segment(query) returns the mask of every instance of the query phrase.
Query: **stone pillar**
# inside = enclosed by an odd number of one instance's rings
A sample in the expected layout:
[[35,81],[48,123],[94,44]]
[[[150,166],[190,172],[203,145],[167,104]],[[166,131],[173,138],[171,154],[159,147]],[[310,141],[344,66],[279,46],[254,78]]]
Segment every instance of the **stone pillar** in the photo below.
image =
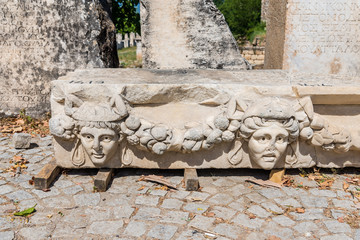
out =
[[141,14],[141,28],[143,63],[143,67],[153,69],[205,68],[222,69],[246,69],[249,67],[239,51],[237,44],[226,23],[224,17],[214,4],[212,0],[173,0],[169,1],[155,0],[141,0],[140,10]]
[[124,48],[128,48],[129,46],[129,37],[127,33],[124,35],[124,41],[123,39],[124,43]]
[[50,110],[49,98],[50,88],[50,81],[78,68],[118,67],[118,60],[116,50],[116,44],[115,27],[110,18],[109,9],[105,0],[86,1],[79,0],[65,1],[46,1],[42,0],[22,1],[14,1],[0,0],[0,97],[0,116],[17,115],[23,107],[30,116],[39,116]]
[[270,0],[262,0],[261,9],[261,20],[265,22],[267,22],[267,15],[268,11],[269,3]]
[[268,15],[265,68],[274,68],[288,70],[292,72],[303,72],[333,74],[348,75],[360,75],[360,20],[359,16],[360,8],[360,0],[339,0],[335,1],[321,0],[314,1],[310,0],[270,0]]
[[142,59],[142,45],[141,38],[136,38],[136,59],[139,61],[143,60]]
[[135,44],[135,33],[132,32],[128,35],[130,35],[130,44],[129,42],[130,47],[134,46]]

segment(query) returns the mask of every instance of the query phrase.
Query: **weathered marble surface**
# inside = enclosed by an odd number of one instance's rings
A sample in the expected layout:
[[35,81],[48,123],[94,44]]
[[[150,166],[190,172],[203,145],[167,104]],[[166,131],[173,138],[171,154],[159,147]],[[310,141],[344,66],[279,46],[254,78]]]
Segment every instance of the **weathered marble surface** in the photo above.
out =
[[265,60],[265,68],[275,68],[287,70],[294,72],[304,71],[307,72],[329,74],[356,75],[360,75],[360,40],[359,36],[360,28],[360,20],[358,15],[360,8],[360,0],[341,0],[333,1],[321,0],[317,1],[305,0],[270,0],[268,12],[267,29],[267,46]]
[[118,66],[118,59],[116,50],[115,27],[110,18],[109,13],[110,9],[106,0],[85,1],[79,0],[66,1],[52,0],[12,1],[0,0],[0,116],[18,114],[20,109],[24,108],[31,116],[37,116],[50,110],[49,98],[51,81],[77,68],[112,67]]
[[153,69],[175,69],[182,68],[195,69],[199,68],[222,69],[245,69],[249,67],[240,53],[235,40],[226,22],[224,17],[216,7],[212,0],[174,0],[170,1],[152,0],[141,0],[140,10],[141,16],[141,27],[143,63],[144,68]]
[[177,168],[271,168],[327,167],[360,166],[358,159],[360,147],[359,125],[360,117],[360,77],[341,77],[334,75],[294,74],[283,71],[235,71],[213,70],[182,70],[176,71],[132,69],[95,69],[93,70],[78,70],[53,82],[51,102],[52,106],[51,132],[55,137],[55,151],[58,165],[68,168],[81,167],[106,167]]

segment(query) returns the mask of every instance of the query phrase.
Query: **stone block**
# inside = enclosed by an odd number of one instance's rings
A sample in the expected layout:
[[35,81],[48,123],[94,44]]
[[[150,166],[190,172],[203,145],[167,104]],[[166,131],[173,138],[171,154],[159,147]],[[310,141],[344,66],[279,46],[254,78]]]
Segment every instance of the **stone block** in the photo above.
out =
[[[140,6],[143,67],[151,69],[192,69],[196,68],[227,69],[247,69],[249,67],[240,54],[237,44],[228,27],[222,14],[217,8],[213,1],[191,0],[184,1],[178,0],[167,1],[155,0],[143,0]],[[166,27],[163,26],[166,21]]]
[[119,63],[116,48],[115,27],[111,19],[110,7],[106,0],[85,1],[81,0],[65,1],[10,1],[0,0],[0,7],[2,28],[2,40],[0,44],[0,70],[1,74],[0,79],[0,117],[9,115],[16,116],[20,110],[25,108],[28,115],[39,116],[49,111],[50,81],[64,75],[69,71],[79,68],[108,67],[117,67]]
[[[359,167],[360,136],[357,134],[360,130],[357,117],[354,112],[360,111],[360,77],[349,77],[333,75],[320,75],[305,73],[290,73],[283,71],[188,70],[104,69],[78,70],[53,82],[52,103],[52,117],[49,124],[51,132],[54,136],[54,144],[56,163],[61,168],[147,168],[151,169],[248,168],[269,169],[284,168],[306,168],[316,166],[323,168]],[[262,195],[271,198],[284,198],[284,192],[291,196],[291,190],[263,190]],[[310,206],[320,205],[326,207],[326,201],[310,199],[302,199],[304,205]],[[218,179],[213,184],[232,187],[237,184],[233,181],[225,181]],[[248,195],[249,199],[263,197]],[[327,196],[328,192],[320,192]]]
[[303,72],[349,75],[355,76],[359,75],[360,71],[359,67],[360,63],[358,39],[358,35],[360,19],[357,17],[360,5],[358,0],[342,0],[334,3],[326,0],[321,0],[317,1],[307,0],[300,1],[296,0],[269,0],[267,16],[267,24],[266,53],[265,68],[270,69],[281,69],[288,70],[292,72]]
[[15,133],[12,140],[13,142],[13,146],[17,149],[25,149],[30,148],[31,140],[31,135],[26,133]]

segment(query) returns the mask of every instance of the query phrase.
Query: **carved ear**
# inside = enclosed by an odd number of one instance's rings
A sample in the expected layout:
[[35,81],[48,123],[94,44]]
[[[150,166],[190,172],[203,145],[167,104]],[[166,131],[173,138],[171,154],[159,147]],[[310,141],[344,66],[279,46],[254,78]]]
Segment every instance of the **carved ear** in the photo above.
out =
[[85,155],[83,147],[81,144],[81,140],[79,138],[76,143],[75,147],[72,152],[71,160],[73,164],[74,165],[78,167],[79,167],[85,163]]
[[285,164],[286,164],[292,167],[295,163],[297,163],[298,160],[296,154],[295,155],[295,150],[297,146],[297,142],[293,142],[292,144],[288,145],[286,152],[285,160]]
[[117,114],[121,116],[121,118],[123,118],[127,116],[128,114],[125,103],[120,95],[115,95],[110,101],[110,105],[115,108],[112,110]]
[[242,140],[236,140],[234,143],[232,148],[228,154],[228,160],[232,165],[236,165],[240,163],[242,161],[243,155],[243,151],[242,146],[244,141]]

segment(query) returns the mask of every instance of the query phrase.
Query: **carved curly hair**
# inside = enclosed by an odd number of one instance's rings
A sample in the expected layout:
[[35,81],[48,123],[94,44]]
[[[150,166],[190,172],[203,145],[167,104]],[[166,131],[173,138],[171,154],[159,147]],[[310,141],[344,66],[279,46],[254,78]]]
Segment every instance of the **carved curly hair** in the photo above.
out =
[[293,142],[298,138],[299,134],[299,125],[298,121],[294,118],[292,117],[288,119],[268,119],[257,117],[253,116],[255,117],[250,117],[245,119],[241,125],[239,133],[240,133],[240,136],[246,140],[249,140],[253,133],[257,130],[264,127],[267,127],[275,123],[283,127],[284,129],[288,131],[289,135],[289,143]]

